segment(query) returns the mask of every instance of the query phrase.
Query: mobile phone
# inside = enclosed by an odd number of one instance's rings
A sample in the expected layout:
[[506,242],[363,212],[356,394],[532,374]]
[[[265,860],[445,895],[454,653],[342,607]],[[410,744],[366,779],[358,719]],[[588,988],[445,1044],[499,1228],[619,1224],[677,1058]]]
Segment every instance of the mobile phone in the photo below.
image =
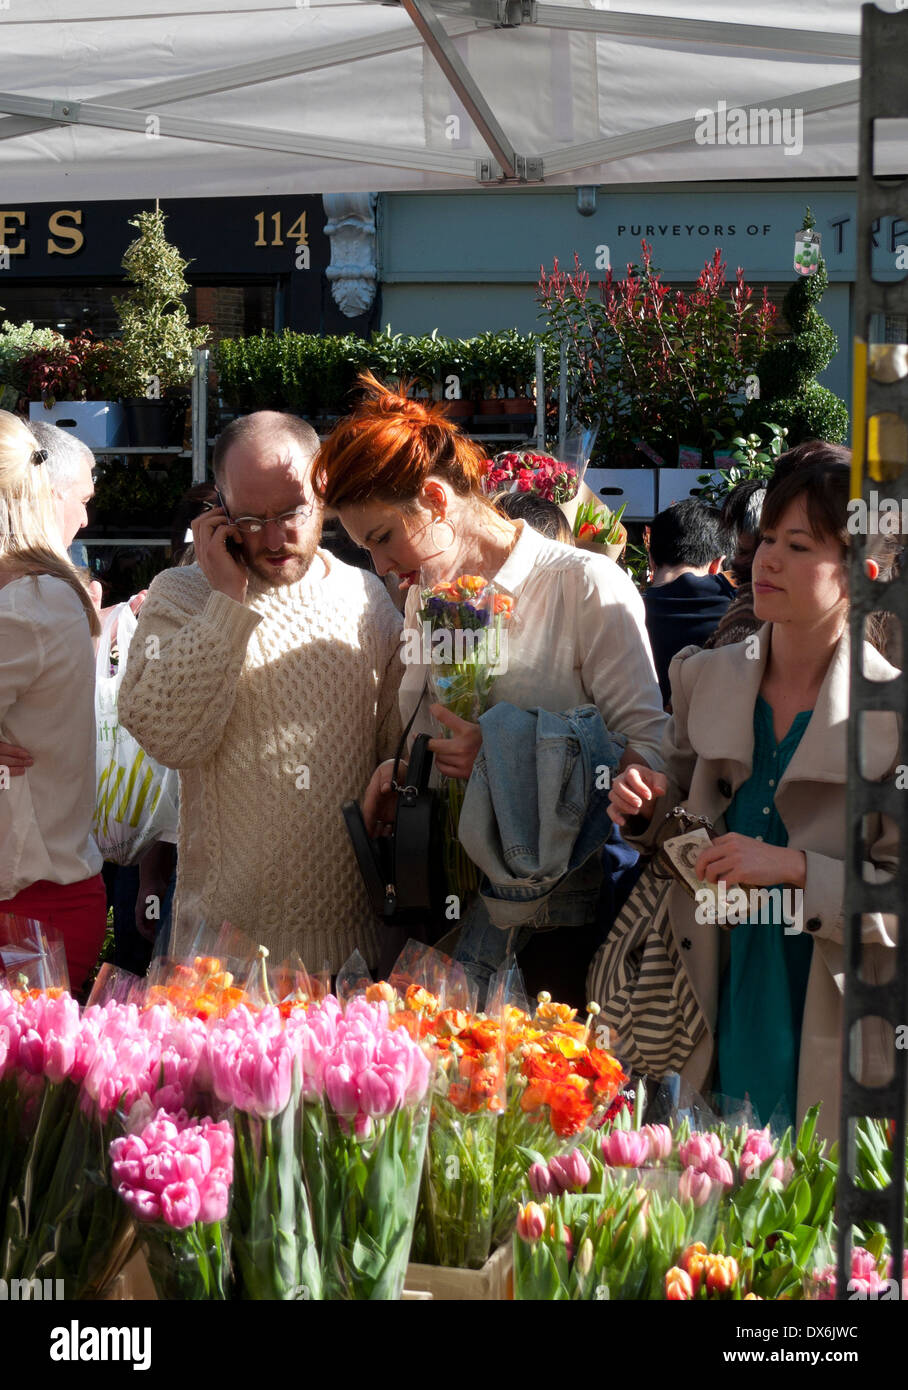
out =
[[227,536],[225,540],[225,546],[228,552],[235,561],[240,564],[245,564],[243,554],[242,543],[235,538]]

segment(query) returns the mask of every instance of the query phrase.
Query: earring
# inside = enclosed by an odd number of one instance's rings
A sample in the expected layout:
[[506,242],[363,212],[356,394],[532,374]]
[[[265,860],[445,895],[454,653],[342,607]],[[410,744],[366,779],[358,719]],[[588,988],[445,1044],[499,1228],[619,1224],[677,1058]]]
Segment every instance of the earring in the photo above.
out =
[[868,577],[871,581],[875,581],[879,578],[880,568],[879,563],[874,559],[868,557],[865,561],[865,569]]
[[[449,548],[453,545],[456,535],[456,531],[452,524],[443,517],[433,519],[430,530],[431,542],[437,546],[437,553],[441,553]],[[451,533],[451,537],[447,543],[443,545],[439,545],[435,533],[435,528],[439,521],[450,529]]]

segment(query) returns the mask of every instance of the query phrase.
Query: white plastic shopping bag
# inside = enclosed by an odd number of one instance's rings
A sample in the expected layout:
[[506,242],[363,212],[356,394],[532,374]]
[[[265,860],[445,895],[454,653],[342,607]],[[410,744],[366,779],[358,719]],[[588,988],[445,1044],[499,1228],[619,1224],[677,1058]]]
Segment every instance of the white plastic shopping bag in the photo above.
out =
[[[93,832],[102,857],[121,865],[135,864],[156,840],[176,833],[179,811],[179,773],[164,767],[146,755],[129,731],[119,724],[117,708],[119,688],[125,671],[128,651],[136,626],[136,618],[128,604],[121,604],[105,616],[96,656],[97,792]],[[116,626],[119,659],[116,670],[111,674],[110,656],[111,638]]]

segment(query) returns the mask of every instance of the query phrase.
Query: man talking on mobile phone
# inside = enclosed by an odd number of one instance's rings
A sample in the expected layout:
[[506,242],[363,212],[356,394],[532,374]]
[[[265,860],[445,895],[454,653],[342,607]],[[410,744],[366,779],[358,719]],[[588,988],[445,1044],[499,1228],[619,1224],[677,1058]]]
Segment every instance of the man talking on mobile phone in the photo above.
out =
[[192,522],[196,564],[157,575],[141,612],[119,697],[120,719],[153,758],[180,771],[181,793],[178,870],[171,955],[184,952],[201,922],[217,928],[226,920],[266,946],[276,962],[296,950],[309,970],[337,969],[355,948],[374,966],[381,946],[341,813],[342,802],[361,795],[377,762],[394,754],[400,734],[397,692],[403,668],[399,655],[400,616],[376,576],[344,564],[318,547],[323,513],[307,482],[319,439],[310,425],[291,415],[262,411],[233,421],[216,440],[213,463],[218,504]]

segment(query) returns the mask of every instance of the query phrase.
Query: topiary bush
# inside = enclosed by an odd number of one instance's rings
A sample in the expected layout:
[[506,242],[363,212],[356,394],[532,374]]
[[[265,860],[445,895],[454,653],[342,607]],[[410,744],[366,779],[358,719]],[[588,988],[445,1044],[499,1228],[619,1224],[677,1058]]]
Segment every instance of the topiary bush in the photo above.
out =
[[[798,278],[788,291],[782,306],[794,336],[767,347],[756,367],[760,383],[760,398],[747,403],[742,422],[747,429],[768,418],[788,431],[787,444],[789,448],[810,439],[819,439],[840,444],[848,437],[849,411],[844,402],[815,379],[828,366],[838,347],[837,335],[816,308],[829,284],[824,260],[820,257],[815,275]],[[808,207],[804,221],[805,228],[815,226]]]

